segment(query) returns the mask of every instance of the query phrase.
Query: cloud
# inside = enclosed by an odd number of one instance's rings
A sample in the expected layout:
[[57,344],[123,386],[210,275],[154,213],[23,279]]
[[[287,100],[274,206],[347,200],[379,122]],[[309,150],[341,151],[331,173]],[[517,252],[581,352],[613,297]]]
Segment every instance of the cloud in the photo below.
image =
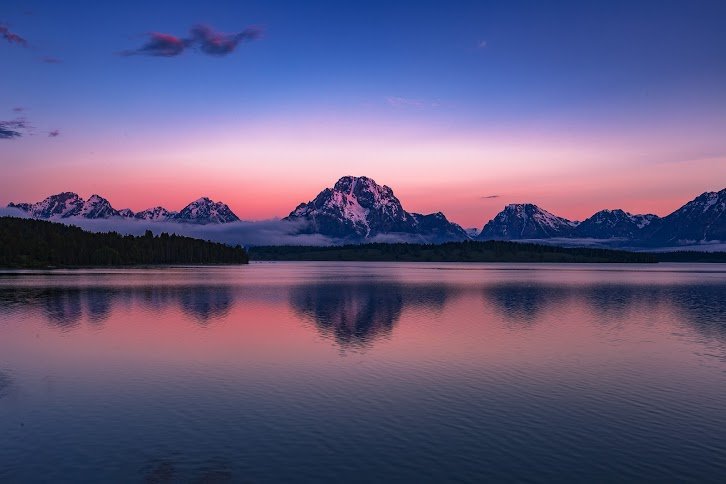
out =
[[487,41],[485,40],[480,40],[477,44],[477,48],[479,49],[483,49],[487,47]]
[[14,107],[12,110],[13,112],[18,113],[22,112],[26,109],[23,107]]
[[0,121],[0,139],[12,139],[22,137],[23,135],[22,131],[29,129],[30,127],[24,119],[20,118],[19,119],[8,121]]
[[0,25],[0,37],[4,38],[7,41],[12,44],[17,44],[27,48],[28,42],[22,37],[14,32],[10,31],[8,27],[4,25]]
[[62,60],[52,56],[44,56],[39,59],[43,62],[50,64],[57,64],[62,63]]
[[[274,245],[334,245],[340,241],[318,234],[299,234],[300,230],[306,225],[306,221],[267,220],[261,221],[241,221],[223,224],[213,224],[203,225],[172,222],[159,222],[121,218],[117,217],[106,219],[87,219],[79,217],[62,219],[51,219],[50,221],[73,225],[92,232],[104,232],[115,231],[123,234],[142,235],[148,230],[157,235],[164,232],[234,245],[239,244],[245,246]],[[15,208],[0,208],[0,216],[12,216],[28,218],[27,213]]]
[[188,41],[172,35],[158,32],[150,32],[148,41],[143,46],[137,49],[123,52],[120,54],[126,56],[139,55],[143,55],[165,57],[171,57],[181,55],[188,45]]
[[11,207],[0,207],[0,217],[9,217],[26,218],[30,218],[29,214],[26,212],[17,208]]
[[210,27],[205,25],[196,25],[190,29],[190,38],[177,37],[170,34],[155,32],[150,33],[148,41],[141,48],[120,53],[125,56],[142,55],[161,57],[174,57],[180,55],[188,48],[196,45],[205,54],[216,56],[224,56],[234,51],[240,43],[256,40],[262,35],[262,30],[256,27],[249,27],[238,33],[228,34],[215,31]]
[[415,108],[419,109],[426,108],[438,108],[441,104],[437,101],[430,101],[419,99],[413,98],[409,98],[397,96],[389,96],[384,99],[388,105],[395,108]]
[[386,98],[388,104],[394,107],[402,107],[406,106],[411,107],[423,107],[424,103],[420,100],[400,97],[394,96],[390,96]]
[[258,39],[262,33],[261,29],[254,27],[249,27],[238,33],[234,34],[228,34],[216,32],[208,26],[204,25],[197,25],[191,29],[191,41],[197,44],[202,51],[207,54],[217,56],[224,56],[234,51],[241,42],[252,41]]
[[495,199],[500,197],[500,195],[488,195],[484,196],[481,196],[480,199]]
[[54,130],[53,130],[48,133],[48,137],[56,137],[60,135],[60,131],[56,129]]

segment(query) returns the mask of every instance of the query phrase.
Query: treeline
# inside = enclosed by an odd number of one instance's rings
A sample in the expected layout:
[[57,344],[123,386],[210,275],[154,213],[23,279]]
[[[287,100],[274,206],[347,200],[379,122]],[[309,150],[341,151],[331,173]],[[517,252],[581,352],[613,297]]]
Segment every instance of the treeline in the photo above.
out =
[[653,254],[659,262],[674,262],[719,263],[726,263],[726,252],[708,252],[686,251],[675,251],[673,252],[669,252],[655,253]]
[[500,241],[465,241],[440,244],[375,243],[371,244],[317,247],[313,246],[263,246],[250,248],[249,252],[251,260],[282,261],[398,261],[427,262],[535,262],[568,263],[653,263],[658,261],[654,254],[594,248],[567,248],[545,245]]
[[241,246],[232,247],[228,245],[164,233],[155,237],[149,230],[144,236],[122,235],[116,232],[102,233],[87,232],[77,227],[44,221],[9,217],[0,217],[0,267],[29,268],[89,266],[113,266],[169,264],[248,264],[248,255]]

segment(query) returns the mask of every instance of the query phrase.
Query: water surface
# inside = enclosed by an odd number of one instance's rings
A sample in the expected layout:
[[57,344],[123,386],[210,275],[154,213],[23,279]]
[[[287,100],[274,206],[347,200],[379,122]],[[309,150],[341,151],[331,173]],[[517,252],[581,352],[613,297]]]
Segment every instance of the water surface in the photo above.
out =
[[165,482],[381,481],[582,480],[690,480],[721,482],[726,472],[726,270],[714,265],[550,265],[371,263],[259,263],[240,267],[14,272],[0,273],[0,482],[90,481]]

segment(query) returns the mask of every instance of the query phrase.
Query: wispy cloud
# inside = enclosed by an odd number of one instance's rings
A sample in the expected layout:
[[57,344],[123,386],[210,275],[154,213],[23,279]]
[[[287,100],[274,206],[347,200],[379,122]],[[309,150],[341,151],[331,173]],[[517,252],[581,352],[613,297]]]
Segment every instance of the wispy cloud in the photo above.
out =
[[14,107],[12,110],[13,112],[18,113],[22,112],[26,109],[24,107],[18,106],[19,107]]
[[234,51],[240,43],[258,39],[262,34],[262,30],[256,27],[249,27],[237,33],[230,34],[218,32],[206,25],[196,25],[190,29],[189,38],[178,37],[167,33],[151,32],[146,43],[137,49],[124,51],[120,54],[125,56],[142,55],[160,57],[173,57],[181,55],[190,47],[197,46],[205,54],[216,56],[224,56]]
[[415,108],[438,107],[440,104],[437,102],[433,102],[420,99],[410,98],[395,96],[389,96],[385,98],[387,104],[395,108]]
[[480,40],[477,44],[477,48],[479,49],[483,49],[487,47],[488,44],[486,40]]
[[60,131],[56,129],[54,130],[53,130],[48,133],[48,137],[57,137],[60,135]]
[[496,199],[500,197],[500,195],[487,195],[485,196],[481,196],[480,199]]
[[9,30],[7,26],[0,24],[0,36],[8,42],[12,44],[17,44],[24,47],[28,46],[27,40],[19,35]]

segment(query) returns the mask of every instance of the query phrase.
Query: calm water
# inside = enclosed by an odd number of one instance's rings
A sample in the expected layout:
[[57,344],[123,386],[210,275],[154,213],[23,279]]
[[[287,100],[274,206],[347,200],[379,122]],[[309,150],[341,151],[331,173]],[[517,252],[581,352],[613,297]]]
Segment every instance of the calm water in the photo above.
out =
[[726,267],[699,265],[618,266],[305,263],[263,263],[242,267],[188,268],[0,274],[0,482],[96,481],[101,482],[349,481],[614,480],[692,480],[722,482],[726,473]]

